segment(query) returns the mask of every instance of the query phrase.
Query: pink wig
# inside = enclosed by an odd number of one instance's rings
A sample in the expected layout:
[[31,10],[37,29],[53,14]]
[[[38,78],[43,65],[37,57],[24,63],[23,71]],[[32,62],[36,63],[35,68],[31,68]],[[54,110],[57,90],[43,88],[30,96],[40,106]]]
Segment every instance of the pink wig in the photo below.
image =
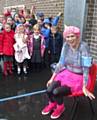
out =
[[80,29],[78,27],[72,26],[67,26],[64,31],[63,34],[63,36],[65,39],[67,35],[68,36],[70,34],[74,34],[78,37],[80,37]]

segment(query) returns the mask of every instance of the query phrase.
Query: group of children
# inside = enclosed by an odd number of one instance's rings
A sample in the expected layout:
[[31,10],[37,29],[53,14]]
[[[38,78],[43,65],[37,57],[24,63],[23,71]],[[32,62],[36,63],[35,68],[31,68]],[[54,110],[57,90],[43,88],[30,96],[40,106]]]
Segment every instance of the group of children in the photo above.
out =
[[49,67],[50,64],[54,62],[58,62],[62,46],[63,42],[63,39],[61,33],[58,32],[57,27],[58,22],[61,15],[61,13],[60,13],[54,18],[52,17],[48,18],[44,18],[44,14],[40,12],[36,14],[35,11],[34,7],[32,7],[31,10],[27,9],[28,8],[20,9],[12,8],[9,10],[4,11],[4,13],[0,15],[0,58],[3,58],[3,73],[5,76],[9,74],[8,73],[12,74],[13,72],[12,73],[13,62],[17,67],[17,74],[21,74],[22,69],[25,75],[26,73],[27,75],[27,68],[31,66],[28,66],[28,65],[29,60],[31,64],[33,69],[41,69],[41,63],[43,63],[47,66],[45,67]]

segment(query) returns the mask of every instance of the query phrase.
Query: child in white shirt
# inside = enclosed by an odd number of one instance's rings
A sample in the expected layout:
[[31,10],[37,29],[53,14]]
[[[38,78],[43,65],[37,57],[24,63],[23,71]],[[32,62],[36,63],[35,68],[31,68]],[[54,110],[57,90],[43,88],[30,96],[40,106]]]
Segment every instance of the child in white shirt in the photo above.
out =
[[23,71],[26,75],[27,73],[27,59],[31,59],[30,58],[28,51],[27,42],[27,37],[28,39],[27,34],[26,36],[24,32],[25,28],[23,24],[21,24],[17,26],[15,36],[14,35],[16,43],[14,44],[15,54],[15,59],[17,63],[17,73],[20,74],[21,72],[21,66],[23,66]]

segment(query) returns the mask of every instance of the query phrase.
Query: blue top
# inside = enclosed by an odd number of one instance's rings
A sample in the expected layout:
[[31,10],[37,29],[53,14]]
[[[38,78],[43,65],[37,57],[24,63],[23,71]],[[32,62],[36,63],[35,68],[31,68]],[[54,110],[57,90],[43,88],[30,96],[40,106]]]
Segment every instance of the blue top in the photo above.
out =
[[[45,37],[46,48],[48,48],[49,40],[51,30],[47,28],[45,28],[44,25],[41,29],[41,31],[42,35]],[[51,22],[49,19],[50,18],[45,18],[43,24],[49,24],[49,23],[54,26],[57,26],[58,22],[60,17],[58,16],[57,16],[53,18]]]
[[58,22],[60,17],[58,16],[57,16],[53,18],[51,22],[52,26],[57,26]]
[[41,29],[41,33],[45,38],[45,42],[46,48],[48,48],[49,40],[50,33],[50,29],[49,29],[42,27]]
[[[61,53],[60,59],[55,70],[56,74],[57,73],[63,68],[61,67],[64,67],[72,72],[79,74],[83,74],[85,86],[87,84],[88,78],[89,67],[91,66],[91,60],[93,60],[89,58],[91,58],[90,55],[89,49],[88,45],[84,42],[81,42],[80,45],[77,50],[73,51],[72,50],[66,42],[63,44],[63,45]],[[88,61],[88,62],[86,61],[87,59]],[[86,59],[83,59],[84,58]]]

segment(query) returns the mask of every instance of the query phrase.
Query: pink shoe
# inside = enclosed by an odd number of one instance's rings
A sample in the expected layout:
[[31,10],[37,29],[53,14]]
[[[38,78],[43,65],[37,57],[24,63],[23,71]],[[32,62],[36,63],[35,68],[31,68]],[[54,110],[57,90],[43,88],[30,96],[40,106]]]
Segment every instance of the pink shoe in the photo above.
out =
[[46,106],[42,111],[42,115],[46,115],[50,113],[57,105],[57,103],[55,102],[51,103],[53,102],[49,103],[50,104]]
[[57,105],[57,107],[51,115],[51,119],[56,119],[60,117],[64,111],[65,109],[64,104],[60,105]]

